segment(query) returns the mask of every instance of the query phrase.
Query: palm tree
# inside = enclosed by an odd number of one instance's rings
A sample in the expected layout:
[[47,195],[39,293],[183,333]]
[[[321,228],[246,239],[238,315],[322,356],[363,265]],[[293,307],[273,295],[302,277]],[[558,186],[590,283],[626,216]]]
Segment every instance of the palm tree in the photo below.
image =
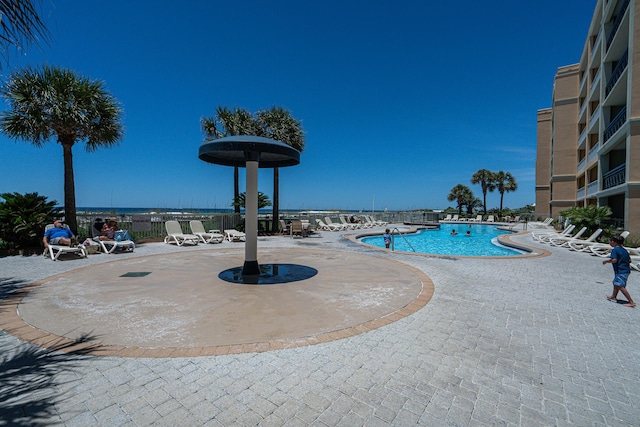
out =
[[11,138],[27,141],[38,147],[55,137],[62,146],[64,162],[64,209],[66,222],[72,230],[77,231],[76,208],[72,149],[74,144],[79,141],[84,141],[86,150],[90,152],[102,147],[109,147],[118,143],[123,136],[124,131],[121,122],[122,111],[117,100],[106,91],[102,82],[92,81],[69,70],[45,65],[41,70],[29,69],[18,71],[12,74],[0,93],[11,109],[0,113],[0,130]]
[[[300,121],[294,118],[288,110],[275,106],[267,110],[262,110],[257,112],[258,121],[265,133],[266,137],[283,142],[299,151],[303,151],[305,143],[304,138],[304,133]],[[275,167],[274,170],[273,212],[272,213],[273,220],[272,225],[272,232],[278,231],[279,207],[279,168]]]
[[[227,136],[248,135],[257,135],[261,132],[260,128],[252,114],[247,110],[239,108],[232,110],[226,107],[218,106],[216,110],[215,116],[202,118],[201,123],[202,130],[205,135],[205,141],[210,141]],[[237,200],[239,196],[239,168],[234,166],[234,200]],[[234,212],[240,214],[240,207],[234,204]]]
[[471,181],[472,184],[481,184],[483,196],[483,214],[486,215],[487,213],[487,209],[486,200],[487,192],[493,192],[496,188],[494,181],[495,174],[487,169],[480,169],[472,176]]
[[494,175],[494,180],[495,185],[501,196],[500,201],[500,216],[502,216],[503,205],[503,201],[504,193],[514,191],[518,189],[517,183],[514,177],[509,172],[505,172],[501,170]]
[[[258,209],[259,209],[273,205],[271,201],[270,201],[268,196],[263,193],[259,191],[258,194]],[[242,208],[246,208],[246,192],[242,192],[232,203],[232,206],[237,206]]]
[[450,201],[456,201],[457,203],[458,214],[461,215],[462,213],[462,207],[466,205],[467,201],[473,197],[472,191],[466,186],[461,184],[458,184],[452,188],[450,194],[446,197]]
[[467,210],[467,214],[470,218],[472,216],[474,212],[473,212],[478,206],[482,206],[482,200],[476,197],[472,194],[470,198],[465,202],[466,210]]
[[8,61],[7,54],[10,46],[20,51],[24,51],[27,46],[31,44],[36,44],[40,41],[48,42],[50,34],[38,15],[33,0],[4,0],[0,2],[0,47],[6,63]]

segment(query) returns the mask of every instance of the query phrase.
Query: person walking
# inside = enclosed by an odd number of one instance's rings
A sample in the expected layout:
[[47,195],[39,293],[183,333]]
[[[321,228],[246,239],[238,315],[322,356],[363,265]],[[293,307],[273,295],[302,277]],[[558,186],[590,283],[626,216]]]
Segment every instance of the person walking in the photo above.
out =
[[626,288],[628,278],[630,274],[630,256],[627,250],[623,247],[624,237],[619,235],[615,235],[610,238],[610,245],[613,247],[609,259],[602,261],[603,265],[608,263],[612,264],[614,272],[613,287],[613,293],[606,298],[611,301],[617,302],[617,296],[620,291],[627,299],[627,303],[622,304],[628,307],[634,308],[636,305]]

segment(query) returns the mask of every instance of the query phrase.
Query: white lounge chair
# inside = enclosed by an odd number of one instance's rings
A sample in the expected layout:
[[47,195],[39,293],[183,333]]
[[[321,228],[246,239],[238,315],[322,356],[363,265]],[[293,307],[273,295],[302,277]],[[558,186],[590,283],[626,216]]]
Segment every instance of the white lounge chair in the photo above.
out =
[[577,232],[573,235],[559,236],[550,236],[544,239],[539,240],[544,243],[549,243],[547,244],[555,245],[551,242],[556,242],[558,245],[563,242],[569,240],[578,239],[586,232],[587,228],[588,227],[583,227]]
[[547,239],[554,236],[567,236],[572,232],[576,225],[570,224],[562,231],[552,230],[548,230],[534,231],[531,233],[533,240],[539,241]]
[[102,252],[105,253],[112,254],[118,249],[127,250],[125,251],[133,252],[135,247],[135,243],[131,240],[93,240],[99,243]]
[[450,221],[452,217],[452,215],[451,214],[447,214],[447,216],[440,221]]
[[211,243],[219,243],[223,242],[224,238],[223,234],[211,232],[206,232],[204,226],[201,221],[197,220],[192,220],[189,222],[192,234],[198,236],[201,242],[206,244]]
[[570,238],[566,237],[554,238],[550,239],[549,243],[554,246],[561,247],[570,247],[569,245],[573,243],[577,245],[587,243],[593,243],[599,236],[603,230],[598,228],[595,232],[586,239],[576,238]]
[[482,222],[482,220],[483,216],[481,215],[477,215],[475,219],[471,219],[470,222]]
[[362,227],[361,224],[357,223],[352,223],[347,220],[344,216],[340,215],[339,218],[341,222],[341,223],[345,228],[352,229],[359,229]]
[[495,222],[495,220],[494,215],[489,215],[487,219],[487,222]]
[[330,226],[335,226],[339,228],[341,230],[345,230],[350,228],[346,225],[339,223],[334,223],[331,219],[330,217],[326,216],[325,219],[326,224]]
[[224,230],[224,235],[226,239],[230,242],[237,241],[246,241],[246,234],[237,230],[233,229],[228,229]]
[[165,221],[165,228],[167,232],[167,235],[164,240],[165,243],[174,243],[179,246],[183,246],[185,244],[197,245],[199,241],[199,237],[195,235],[191,234],[187,234],[183,233],[180,225],[178,221],[173,220]]
[[449,220],[452,221],[457,221],[455,222],[459,221],[459,216],[460,215],[456,214]]
[[369,219],[374,223],[379,226],[384,226],[388,225],[388,222],[382,220],[378,220],[371,215],[368,215]]
[[[58,260],[61,255],[66,254],[73,254],[77,255],[81,257],[86,257],[87,253],[82,245],[75,246],[55,245],[49,243],[45,248],[43,254],[45,257],[49,256],[53,261]],[[45,232],[55,226],[52,224],[48,224],[45,228]],[[65,223],[64,227],[68,228]]]
[[330,225],[324,222],[320,219],[316,219],[316,223],[317,223],[321,230],[330,231],[340,231],[344,229],[341,225],[336,224],[332,224]]

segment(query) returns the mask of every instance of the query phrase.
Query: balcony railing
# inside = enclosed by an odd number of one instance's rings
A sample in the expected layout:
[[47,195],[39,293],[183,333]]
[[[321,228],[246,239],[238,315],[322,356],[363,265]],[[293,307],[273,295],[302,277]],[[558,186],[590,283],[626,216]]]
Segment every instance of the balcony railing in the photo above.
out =
[[620,59],[618,63],[613,71],[610,79],[609,80],[605,89],[605,96],[608,96],[611,91],[620,78],[622,74],[627,67],[628,63],[628,48],[623,54]]
[[587,189],[587,193],[589,197],[592,197],[598,190],[598,181],[594,181],[594,182],[588,184]]
[[615,20],[608,38],[607,39],[607,50],[608,50],[621,24],[623,17],[630,2],[630,0],[625,0],[622,4],[616,16],[616,20]]
[[582,187],[577,190],[577,197],[576,195],[577,200],[580,200],[585,198],[586,190],[585,192],[585,187]]
[[614,118],[607,127],[603,135],[603,139],[605,143],[618,131],[626,121],[626,105]]
[[614,187],[619,185],[624,184],[625,180],[626,168],[626,164],[622,164],[607,172],[603,177],[603,190]]

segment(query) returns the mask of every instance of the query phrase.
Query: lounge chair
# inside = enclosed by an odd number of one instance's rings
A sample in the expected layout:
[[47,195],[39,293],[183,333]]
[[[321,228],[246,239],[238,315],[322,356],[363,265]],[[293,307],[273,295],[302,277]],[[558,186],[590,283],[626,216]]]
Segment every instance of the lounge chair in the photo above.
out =
[[487,222],[495,222],[495,220],[494,215],[489,215],[487,219]]
[[124,240],[94,240],[100,244],[101,252],[110,254],[113,253],[118,249],[129,251],[132,253],[135,247],[135,242],[131,240],[128,239]]
[[570,224],[563,231],[551,230],[547,230],[547,229],[539,231],[534,231],[531,233],[533,240],[539,241],[547,239],[554,236],[567,236],[572,232],[576,225]]
[[456,214],[449,220],[452,221],[457,221],[455,222],[459,221],[459,216],[460,215]]
[[578,232],[572,235],[573,234],[568,234],[560,236],[551,235],[547,236],[542,236],[539,241],[540,242],[544,243],[548,243],[550,244],[552,240],[563,241],[567,239],[578,239],[587,231],[587,227],[582,227]]
[[452,217],[452,215],[451,214],[447,214],[447,216],[440,221],[450,221]]
[[[44,249],[43,256],[50,257],[52,261],[58,260],[61,255],[66,254],[73,254],[77,255],[81,257],[86,257],[87,253],[82,245],[74,246],[56,245],[52,244],[48,244]],[[45,228],[45,232],[55,226],[52,224],[48,224]],[[68,228],[65,224],[64,228]]]
[[603,231],[602,229],[598,229],[586,239],[562,237],[558,238],[552,238],[549,242],[551,245],[559,247],[570,247],[569,245],[573,243],[577,245],[586,243],[586,244],[595,242],[595,241]]
[[341,222],[341,223],[345,228],[352,229],[357,229],[361,228],[361,224],[357,223],[352,223],[347,220],[344,216],[340,215],[339,218]]
[[224,230],[224,235],[226,239],[230,242],[237,241],[235,242],[242,241],[246,241],[246,234],[237,230],[233,229],[228,229]]
[[341,230],[345,230],[349,228],[348,227],[342,224],[333,222],[330,217],[326,216],[325,219],[325,223],[330,226],[334,226]]
[[180,225],[178,221],[170,220],[165,222],[165,227],[167,234],[164,240],[165,243],[174,243],[178,246],[182,246],[185,244],[197,245],[199,241],[199,237],[193,234],[187,234],[183,233]]
[[192,234],[198,236],[201,242],[206,244],[211,243],[223,243],[224,237],[222,234],[213,232],[206,232],[204,226],[202,222],[198,220],[192,220],[189,222]]
[[482,222],[483,216],[481,215],[477,215],[475,219],[470,220],[470,222]]
[[344,229],[342,225],[334,224],[330,225],[324,222],[320,219],[316,219],[316,223],[317,223],[321,230],[332,231],[341,231]]
[[350,227],[344,224],[338,223],[334,223],[331,219],[330,217],[326,216],[325,219],[326,224],[330,226],[333,226],[331,225],[338,227],[342,230],[345,230],[350,228]]
[[371,215],[368,216],[372,222],[379,226],[384,226],[388,225],[388,221],[378,220]]

